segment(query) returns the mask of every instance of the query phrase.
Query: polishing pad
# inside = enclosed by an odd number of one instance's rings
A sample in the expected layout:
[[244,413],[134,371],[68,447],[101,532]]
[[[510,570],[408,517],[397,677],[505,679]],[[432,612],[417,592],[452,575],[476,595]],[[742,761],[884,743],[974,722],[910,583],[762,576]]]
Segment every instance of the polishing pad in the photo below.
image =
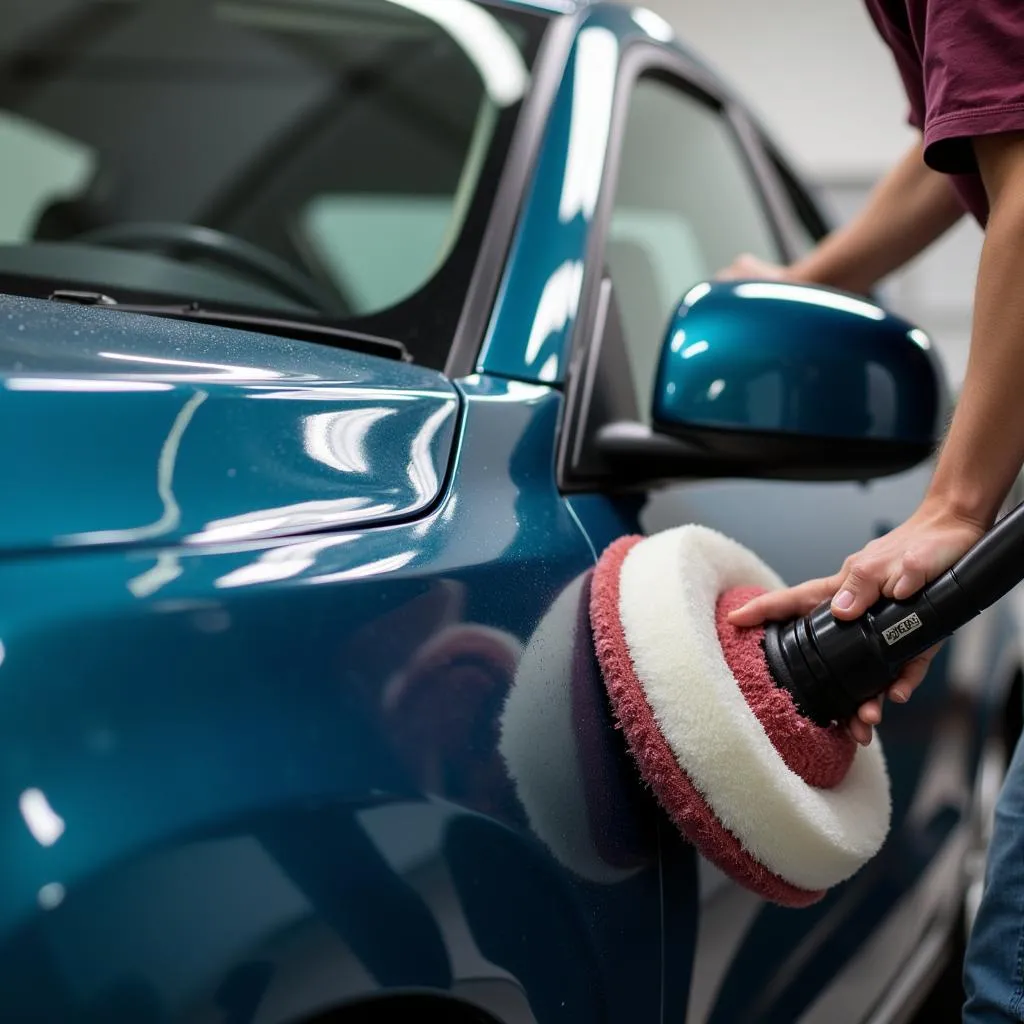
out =
[[789,694],[772,681],[761,645],[764,629],[738,630],[728,624],[726,614],[753,593],[782,588],[782,580],[751,551],[705,526],[687,525],[649,536],[620,538],[603,554],[595,571],[589,608],[598,659],[612,704],[642,775],[677,826],[706,857],[741,884],[776,903],[802,907],[818,901],[829,888],[851,877],[881,849],[890,825],[891,799],[883,751],[877,736],[868,747],[858,747],[841,726],[823,730],[799,714]]
[[638,811],[635,791],[631,791],[628,764],[624,764],[594,654],[589,618],[591,571],[573,580],[554,601],[527,642],[501,715],[499,748],[532,831],[562,865],[586,880],[606,884],[621,881],[653,863],[656,841]]

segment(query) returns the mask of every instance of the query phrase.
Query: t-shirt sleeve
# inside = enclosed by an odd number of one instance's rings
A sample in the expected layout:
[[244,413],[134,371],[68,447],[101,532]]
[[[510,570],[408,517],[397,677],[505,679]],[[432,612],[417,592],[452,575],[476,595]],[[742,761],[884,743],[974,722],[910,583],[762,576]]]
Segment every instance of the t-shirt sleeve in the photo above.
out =
[[926,0],[922,52],[925,90],[924,159],[933,169],[948,173],[969,173],[977,170],[971,140],[978,136],[1024,131],[1024,0]]

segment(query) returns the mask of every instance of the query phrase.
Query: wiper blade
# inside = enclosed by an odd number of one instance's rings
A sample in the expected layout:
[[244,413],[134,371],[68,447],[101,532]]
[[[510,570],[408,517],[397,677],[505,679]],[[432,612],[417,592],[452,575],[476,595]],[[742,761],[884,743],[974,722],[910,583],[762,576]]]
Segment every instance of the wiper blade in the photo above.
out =
[[328,324],[270,316],[258,313],[234,311],[205,307],[196,302],[176,304],[142,304],[122,303],[108,295],[99,292],[67,290],[57,290],[49,295],[49,300],[115,309],[119,311],[187,320],[213,325],[249,329],[301,340],[319,342],[368,354],[379,355],[410,363],[412,358],[405,345],[395,340],[348,330]]

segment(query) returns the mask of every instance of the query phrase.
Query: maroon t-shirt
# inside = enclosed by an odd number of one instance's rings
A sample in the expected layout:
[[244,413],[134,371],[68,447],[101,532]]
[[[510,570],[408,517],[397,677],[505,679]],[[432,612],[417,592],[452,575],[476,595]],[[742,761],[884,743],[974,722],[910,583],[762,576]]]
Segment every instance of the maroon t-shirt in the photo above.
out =
[[988,215],[987,195],[977,169],[971,141],[976,136],[1024,130],[1024,0],[865,0],[870,15],[893,53],[909,100],[909,122],[924,133],[925,162],[934,169],[949,174],[964,206],[984,225]]

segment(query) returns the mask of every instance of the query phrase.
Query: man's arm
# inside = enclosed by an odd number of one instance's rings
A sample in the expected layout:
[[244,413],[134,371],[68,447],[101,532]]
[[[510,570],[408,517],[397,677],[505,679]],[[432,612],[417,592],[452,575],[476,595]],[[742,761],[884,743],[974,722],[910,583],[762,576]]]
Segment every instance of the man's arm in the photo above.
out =
[[[989,199],[990,211],[977,279],[970,351],[964,383],[930,490],[930,497],[968,519],[990,526],[1024,461],[1024,132],[978,138],[974,143],[977,162]],[[911,576],[911,584],[922,580],[921,573]]]
[[853,292],[867,293],[882,279],[920,253],[956,223],[964,213],[946,176],[927,167],[923,160],[922,143],[917,142],[874,188],[862,210],[850,222],[829,235],[805,257],[786,268],[774,267],[749,256],[742,256],[719,275],[722,279],[771,276],[802,283],[826,285]]
[[[1024,143],[1024,133],[978,138],[973,145],[989,199],[990,211],[976,285],[970,354],[961,395],[926,496],[911,519],[847,559],[838,574],[760,597],[734,613],[733,622],[742,626],[804,614],[822,600],[830,600],[836,618],[857,619],[882,595],[900,598],[909,596],[946,569],[970,547],[992,523],[1024,459]],[[924,676],[929,658],[925,656],[907,668],[890,692],[894,700],[905,701]],[[861,743],[870,740],[870,726],[881,719],[881,701],[865,704],[851,727]]]

